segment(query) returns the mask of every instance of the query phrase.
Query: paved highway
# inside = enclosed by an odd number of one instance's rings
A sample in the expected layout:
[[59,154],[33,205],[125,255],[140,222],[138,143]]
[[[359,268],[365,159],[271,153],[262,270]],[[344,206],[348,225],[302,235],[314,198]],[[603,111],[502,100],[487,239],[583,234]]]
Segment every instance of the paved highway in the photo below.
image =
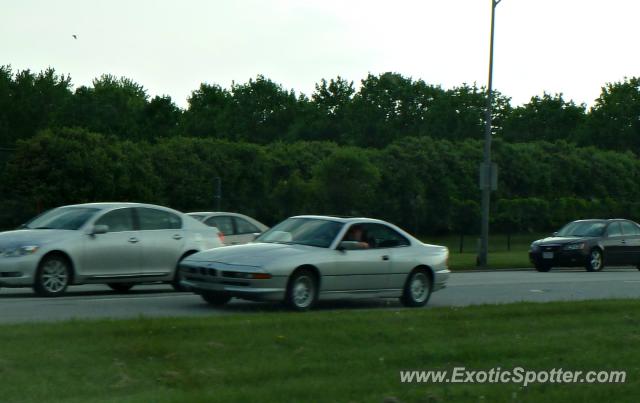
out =
[[[31,289],[0,289],[0,323],[52,321],[76,318],[120,318],[146,316],[207,316],[248,312],[266,312],[283,310],[282,305],[247,302],[234,299],[225,308],[213,308],[192,293],[176,293],[167,285],[139,285],[126,294],[118,294],[101,285],[70,286],[67,296],[55,298],[43,298],[34,296]],[[531,271],[500,271],[453,273],[446,289],[434,293],[427,307],[458,306],[504,303],[523,301],[544,302],[553,301],[615,298],[640,298],[640,271],[633,269],[607,269],[601,272],[591,273],[579,270],[560,270],[543,273]],[[402,307],[396,300],[346,301],[320,303],[318,310],[371,308],[378,309]]]

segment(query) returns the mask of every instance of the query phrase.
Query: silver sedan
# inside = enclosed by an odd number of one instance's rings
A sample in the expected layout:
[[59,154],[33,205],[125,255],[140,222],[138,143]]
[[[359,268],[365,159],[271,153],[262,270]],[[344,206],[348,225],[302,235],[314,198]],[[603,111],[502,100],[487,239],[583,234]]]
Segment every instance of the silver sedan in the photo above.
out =
[[188,257],[179,264],[182,284],[189,287],[212,305],[223,305],[233,297],[262,301],[284,301],[295,310],[307,310],[320,299],[347,298],[399,298],[405,306],[424,306],[433,292],[444,287],[449,274],[447,264],[449,252],[447,247],[425,244],[399,228],[384,221],[364,218],[341,218],[326,216],[296,216],[286,220],[264,233],[253,243],[201,252]]
[[0,286],[11,287],[23,287],[32,286],[37,294],[44,296],[57,296],[64,293],[69,284],[106,283],[114,290],[123,292],[129,290],[135,283],[152,282],[168,282],[180,289],[176,270],[178,262],[190,254],[221,245],[218,230],[207,226],[187,215],[171,209],[153,205],[133,203],[93,203],[59,207],[44,213],[25,224],[19,230],[0,232]]
[[223,243],[226,245],[236,245],[245,244],[255,240],[257,236],[269,229],[267,226],[249,216],[237,213],[221,212],[192,212],[194,213],[186,213],[209,226],[216,227],[223,235]]

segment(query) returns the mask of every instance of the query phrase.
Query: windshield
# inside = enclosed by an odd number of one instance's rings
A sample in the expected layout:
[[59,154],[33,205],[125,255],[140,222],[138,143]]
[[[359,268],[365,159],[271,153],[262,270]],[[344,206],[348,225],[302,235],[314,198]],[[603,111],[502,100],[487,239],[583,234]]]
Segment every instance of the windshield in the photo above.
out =
[[576,221],[568,224],[559,231],[556,235],[560,237],[598,237],[603,235],[606,223],[601,221]]
[[36,217],[27,223],[23,228],[34,229],[51,229],[72,230],[76,230],[82,227],[87,221],[91,217],[100,210],[96,208],[76,207],[61,207],[46,212]]
[[330,220],[307,218],[289,218],[264,233],[257,238],[255,242],[296,244],[327,248],[329,247],[344,224]]

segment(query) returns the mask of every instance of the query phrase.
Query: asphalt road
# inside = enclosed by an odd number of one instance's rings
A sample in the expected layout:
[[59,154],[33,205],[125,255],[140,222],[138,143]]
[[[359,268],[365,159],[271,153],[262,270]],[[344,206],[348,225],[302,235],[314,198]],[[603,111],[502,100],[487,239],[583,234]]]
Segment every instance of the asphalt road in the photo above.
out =
[[[249,302],[234,299],[225,308],[213,308],[194,294],[174,292],[168,285],[139,285],[126,294],[118,294],[101,285],[71,286],[66,296],[55,298],[36,297],[29,288],[0,290],[0,323],[35,322],[88,318],[127,318],[143,316],[207,316],[248,312],[267,312],[284,310],[281,305]],[[531,271],[500,271],[453,273],[446,289],[434,293],[426,309],[430,307],[506,303],[522,301],[543,302],[554,301],[616,298],[640,298],[640,271],[633,269],[609,269],[596,273],[590,273],[579,270],[561,270],[542,273]],[[320,303],[317,309],[325,310],[340,309],[381,309],[402,307],[396,300],[353,300],[348,301]]]

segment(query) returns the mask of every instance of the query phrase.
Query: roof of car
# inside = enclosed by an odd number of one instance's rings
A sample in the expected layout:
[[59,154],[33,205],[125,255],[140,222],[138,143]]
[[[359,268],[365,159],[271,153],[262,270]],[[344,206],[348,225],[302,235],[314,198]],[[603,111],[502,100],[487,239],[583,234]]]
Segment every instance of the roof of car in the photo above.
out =
[[170,210],[174,210],[167,207],[156,205],[143,203],[131,202],[97,202],[93,203],[86,203],[70,205],[63,207],[92,207],[102,209],[108,209],[122,207],[148,207],[165,209]]
[[192,212],[186,213],[189,215],[243,215],[243,214],[231,212],[213,211],[210,211],[206,212]]
[[330,220],[338,222],[346,223],[359,222],[385,223],[385,221],[381,220],[363,217],[347,217],[328,215],[298,215],[291,218],[304,218],[319,219]]

